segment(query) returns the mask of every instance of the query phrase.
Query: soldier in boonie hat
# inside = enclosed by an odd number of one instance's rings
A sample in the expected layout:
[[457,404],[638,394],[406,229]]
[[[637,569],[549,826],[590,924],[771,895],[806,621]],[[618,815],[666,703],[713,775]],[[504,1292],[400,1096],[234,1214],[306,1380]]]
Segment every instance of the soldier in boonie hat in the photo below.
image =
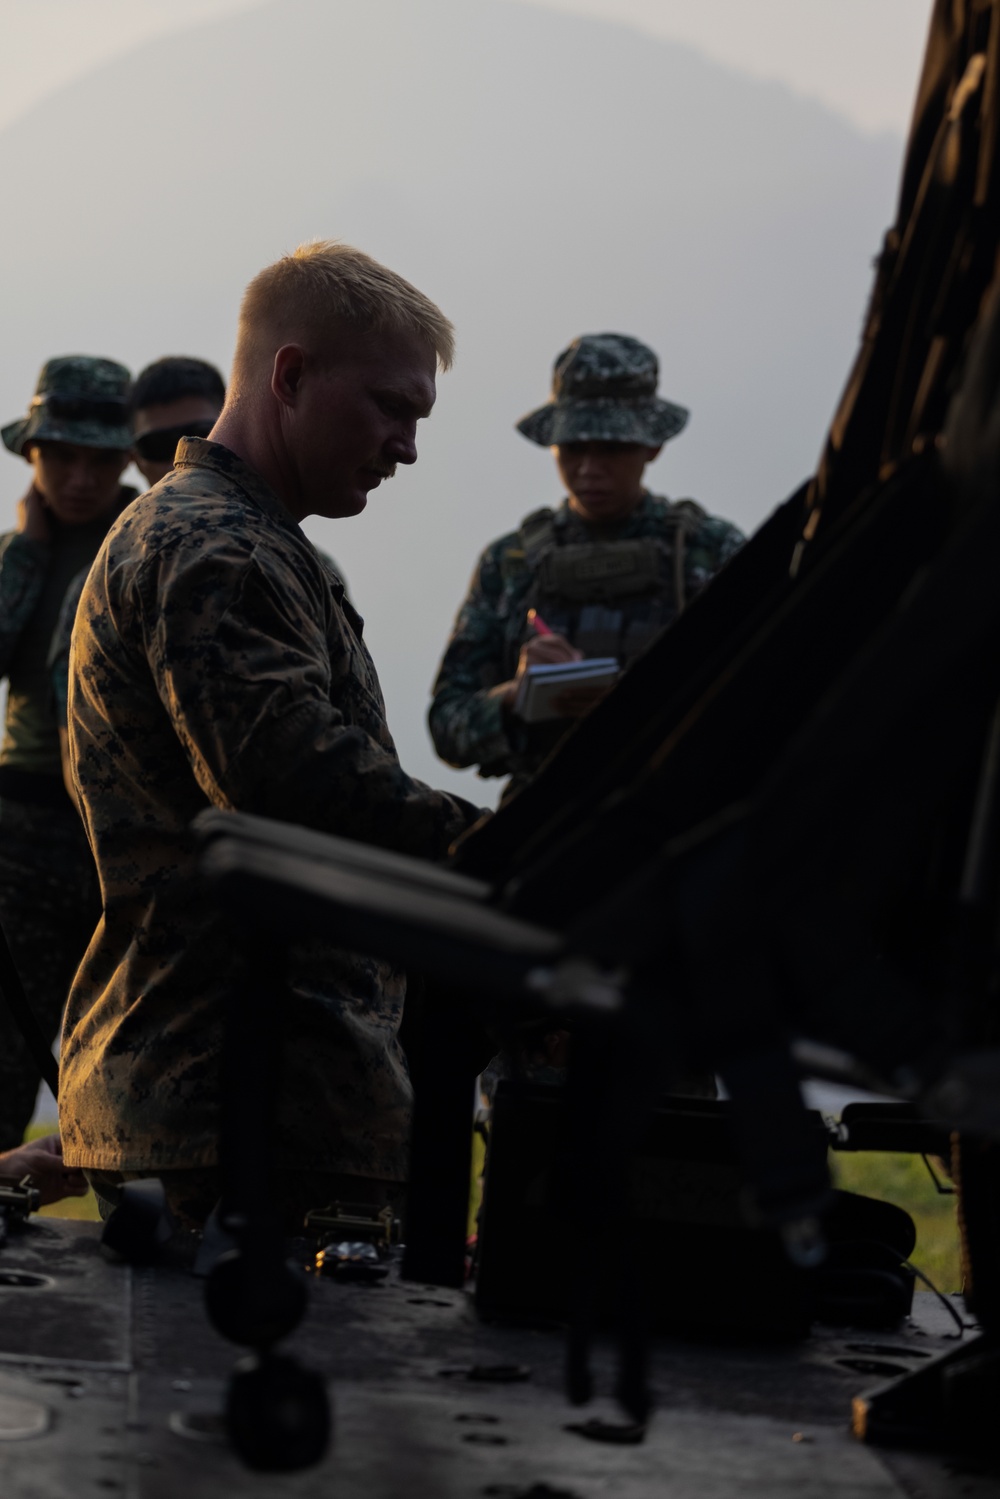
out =
[[658,359],[651,348],[625,333],[601,333],[579,336],[556,358],[550,401],[522,418],[516,428],[532,442],[552,449],[566,494],[559,507],[536,510],[482,554],[468,595],[459,612],[434,688],[429,718],[432,737],[440,757],[454,766],[477,765],[483,776],[512,774],[511,790],[536,769],[577,717],[587,711],[606,688],[579,685],[565,690],[554,706],[560,715],[547,722],[522,722],[518,711],[522,681],[532,666],[611,656],[626,667],[677,614],[743,541],[742,533],[689,500],[675,502],[652,494],[644,486],[644,470],[688,421],[688,410],[657,395]]
[[627,335],[605,333],[578,337],[556,360],[553,372],[551,401],[520,419],[516,428],[532,441],[546,447],[581,441],[609,441],[657,447],[678,434],[686,424],[690,413],[685,408],[656,396],[659,366],[653,349]]
[[[5,729],[0,750],[0,919],[34,1013],[50,1038],[56,1034],[69,985],[101,912],[93,863],[75,799],[64,786],[50,662],[52,640],[70,581],[91,565],[112,522],[136,492],[120,484],[133,441],[127,403],[131,376],[123,365],[105,358],[72,355],[50,359],[43,367],[27,414],[1,428],[4,445],[30,465],[33,479],[18,506],[17,528],[0,537],[0,673],[8,682]],[[39,1073],[8,1016],[0,1015],[0,1150],[18,1144],[33,1113]]]
[[42,368],[27,415],[4,426],[0,431],[5,446],[18,456],[26,456],[26,448],[33,442],[58,442],[125,452],[133,446],[128,401],[130,374],[124,366],[106,358],[74,355],[50,359]]
[[[577,338],[555,360],[551,400],[515,424],[530,441],[552,449],[566,493],[559,507],[536,510],[483,552],[450,637],[434,687],[428,725],[440,757],[457,768],[475,764],[483,776],[511,775],[504,797],[524,785],[578,719],[606,694],[615,666],[626,668],[676,616],[744,541],[740,531],[688,500],[675,502],[649,493],[643,482],[645,468],[687,423],[687,410],[657,395],[658,361],[654,351],[632,336],[603,332]],[[513,1075],[535,1082],[558,1083],[564,1079],[565,1033],[527,1035],[517,1054],[501,1053],[483,1075],[489,1093],[498,1078]],[[546,718],[528,710],[525,678],[536,669],[589,659],[610,658],[601,680],[564,685],[546,706]],[[679,1091],[715,1094],[713,1078],[689,1079]]]

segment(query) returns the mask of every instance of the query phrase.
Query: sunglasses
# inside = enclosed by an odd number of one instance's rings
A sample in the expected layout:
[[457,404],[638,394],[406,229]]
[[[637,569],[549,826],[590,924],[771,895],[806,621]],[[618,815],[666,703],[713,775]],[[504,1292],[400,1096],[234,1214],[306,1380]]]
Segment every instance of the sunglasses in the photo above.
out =
[[188,421],[168,427],[153,430],[136,437],[133,445],[140,457],[152,462],[167,462],[173,459],[179,442],[185,437],[206,438],[215,424],[214,419],[197,419]]
[[128,406],[124,399],[94,399],[45,395],[32,401],[32,407],[42,407],[52,416],[57,418],[90,420],[107,425],[129,425]]

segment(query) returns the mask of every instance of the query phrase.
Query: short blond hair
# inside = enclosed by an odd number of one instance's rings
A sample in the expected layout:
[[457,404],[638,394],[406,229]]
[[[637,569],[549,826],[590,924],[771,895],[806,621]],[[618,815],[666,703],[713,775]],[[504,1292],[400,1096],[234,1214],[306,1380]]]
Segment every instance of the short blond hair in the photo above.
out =
[[338,327],[366,331],[402,331],[422,337],[435,352],[440,369],[449,370],[454,358],[454,330],[452,324],[432,301],[403,278],[358,249],[336,240],[315,240],[302,245],[258,273],[246,288],[241,305],[232,383],[236,384],[265,356],[285,343],[298,341],[319,329],[334,335]]

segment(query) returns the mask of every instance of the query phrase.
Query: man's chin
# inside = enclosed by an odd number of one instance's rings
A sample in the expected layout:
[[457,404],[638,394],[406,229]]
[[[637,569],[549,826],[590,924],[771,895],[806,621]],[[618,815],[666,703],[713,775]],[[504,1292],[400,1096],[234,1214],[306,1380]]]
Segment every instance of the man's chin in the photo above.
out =
[[332,491],[328,488],[321,496],[317,496],[312,508],[305,512],[323,516],[330,519],[345,518],[363,513],[367,505],[369,496],[369,486],[361,481],[353,484],[345,484]]
[[57,520],[63,525],[72,526],[84,525],[97,519],[104,507],[87,504],[70,504],[64,503],[58,507],[52,506],[52,512]]
[[611,522],[624,518],[631,513],[631,508],[618,500],[601,497],[585,498],[581,496],[578,500],[579,511],[584,518],[594,523]]
[[335,501],[328,502],[327,506],[318,512],[328,518],[347,518],[362,513],[367,506],[368,498],[367,492],[363,490],[355,490],[348,494],[340,497]]

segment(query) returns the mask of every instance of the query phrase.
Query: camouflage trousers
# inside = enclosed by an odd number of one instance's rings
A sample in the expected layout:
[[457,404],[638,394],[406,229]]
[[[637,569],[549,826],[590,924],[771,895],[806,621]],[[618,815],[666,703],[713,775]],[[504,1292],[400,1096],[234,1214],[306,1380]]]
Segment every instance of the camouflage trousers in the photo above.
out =
[[[95,928],[100,911],[96,873],[78,812],[67,800],[66,808],[53,808],[0,798],[0,920],[29,1002],[47,1038],[55,1040],[71,981]],[[0,1151],[19,1144],[33,1113],[40,1075],[12,1018],[0,1002]]]

